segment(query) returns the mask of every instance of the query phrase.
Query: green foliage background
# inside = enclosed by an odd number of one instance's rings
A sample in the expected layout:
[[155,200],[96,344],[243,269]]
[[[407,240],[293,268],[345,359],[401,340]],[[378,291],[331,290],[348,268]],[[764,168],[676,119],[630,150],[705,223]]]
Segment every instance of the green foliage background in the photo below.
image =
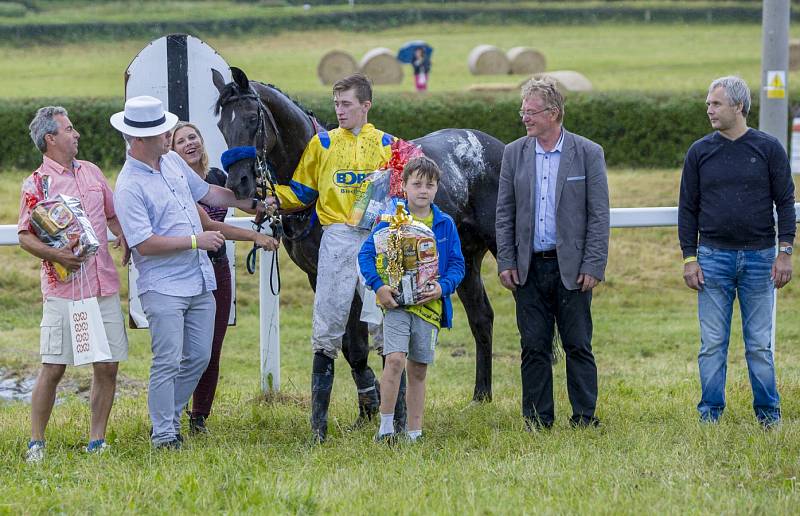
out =
[[[679,167],[690,144],[710,131],[704,107],[704,97],[698,94],[643,94],[627,93],[570,94],[565,107],[565,128],[603,144],[608,165],[616,167]],[[519,101],[517,94],[436,94],[421,98],[414,95],[394,95],[377,98],[369,118],[378,127],[403,139],[413,139],[443,128],[458,127],[477,129],[492,135],[507,143],[525,134],[518,117]],[[122,109],[122,98],[76,98],[57,100],[72,113],[70,118],[81,133],[81,158],[107,165],[120,165],[124,160],[124,147],[121,137],[108,126],[110,115]],[[28,99],[24,100],[0,100],[0,127],[4,127],[4,138],[0,139],[0,167],[30,169],[37,167],[42,158],[28,137],[27,126],[37,108],[56,101],[52,99]],[[312,110],[321,121],[336,121],[328,95],[307,95],[300,99],[304,106]],[[748,118],[753,126],[758,119],[758,106],[756,102]]]

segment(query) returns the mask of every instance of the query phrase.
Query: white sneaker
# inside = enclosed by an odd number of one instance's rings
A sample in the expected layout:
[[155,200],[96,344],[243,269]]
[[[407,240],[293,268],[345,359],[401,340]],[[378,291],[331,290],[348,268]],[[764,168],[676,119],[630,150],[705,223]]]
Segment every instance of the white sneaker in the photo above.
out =
[[45,456],[45,445],[43,441],[32,441],[29,445],[26,454],[26,462],[30,464],[37,464],[43,461]]

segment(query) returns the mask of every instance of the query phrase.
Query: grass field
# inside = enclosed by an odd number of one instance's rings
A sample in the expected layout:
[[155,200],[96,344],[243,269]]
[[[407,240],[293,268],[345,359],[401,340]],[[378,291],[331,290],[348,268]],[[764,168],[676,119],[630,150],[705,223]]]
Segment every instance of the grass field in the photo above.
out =
[[[487,3],[473,0],[452,2],[437,0],[421,0],[370,3],[357,1],[351,8],[347,0],[325,3],[310,1],[308,10],[299,2],[290,3],[280,0],[243,1],[239,0],[105,0],[101,1],[81,0],[36,0],[36,9],[26,9],[17,2],[3,2],[0,6],[0,25],[53,24],[76,23],[121,23],[212,20],[218,19],[225,20],[249,17],[267,18],[291,14],[346,12],[366,10],[395,9],[405,7],[468,10],[485,8]],[[657,8],[714,7],[719,5],[712,0],[692,0],[686,1],[664,0],[618,0],[613,4],[618,7]],[[604,0],[577,0],[558,2],[563,8],[580,10],[608,6]],[[492,0],[492,7],[524,7],[535,9],[550,6],[537,1],[500,1]],[[734,1],[726,0],[724,7],[752,7],[754,0]]]
[[[382,46],[395,50],[409,40],[423,37],[435,47],[430,91],[461,91],[477,83],[519,83],[523,76],[471,76],[467,67],[467,56],[472,48],[480,43],[492,44],[506,50],[515,46],[529,46],[541,50],[546,56],[549,70],[576,70],[589,77],[597,91],[703,91],[714,77],[730,74],[740,74],[756,91],[760,80],[761,25],[654,25],[616,24],[553,26],[479,26],[453,24],[449,25],[419,25],[373,32],[318,31],[281,33],[274,35],[208,38],[208,42],[232,65],[244,69],[250,78],[274,83],[290,93],[329,91],[329,87],[321,85],[316,76],[316,66],[327,50],[337,48],[351,53],[357,61],[371,48]],[[123,96],[123,73],[132,59],[149,42],[136,40],[79,44],[42,45],[22,48],[0,47],[0,69],[5,71],[0,87],[0,98],[43,97],[57,99],[67,96]],[[377,87],[378,94],[414,90],[410,67],[406,67],[403,84]],[[790,72],[788,81],[790,85],[798,83],[799,72]]]
[[[145,389],[149,356],[147,333],[131,330],[131,359],[120,367],[125,393],[117,399],[110,423],[111,454],[91,458],[79,451],[87,436],[88,407],[80,397],[66,392],[48,428],[48,461],[33,469],[23,463],[29,407],[18,403],[0,407],[0,513],[78,512],[107,513],[273,512],[278,513],[546,513],[791,514],[797,511],[800,444],[800,329],[797,279],[779,294],[776,359],[785,423],[776,431],[764,434],[754,422],[737,315],[732,342],[728,385],[729,407],[720,425],[703,427],[696,422],[698,334],[694,296],[683,286],[675,228],[613,230],[607,281],[596,290],[593,307],[600,392],[598,414],[606,424],[601,430],[571,430],[562,361],[556,365],[557,423],[551,433],[525,434],[520,416],[519,346],[512,299],[497,283],[494,260],[484,262],[484,276],[495,311],[494,402],[471,404],[475,354],[462,307],[456,302],[455,329],[443,334],[430,375],[424,443],[390,449],[371,443],[374,426],[350,433],[344,431],[355,415],[355,391],[344,361],[339,361],[332,408],[332,440],[320,448],[308,444],[310,302],[313,298],[302,275],[284,256],[281,318],[283,391],[267,401],[258,394],[257,281],[242,272],[239,282],[239,326],[230,330],[223,353],[222,376],[209,438],[192,439],[181,453],[155,453],[149,448]],[[40,311],[36,261],[17,249],[0,247],[0,366],[23,372],[36,370]],[[612,207],[675,205],[679,171],[614,170],[610,175]],[[6,171],[0,184],[0,224],[14,223],[21,172]],[[67,375],[86,386],[87,368],[76,368]],[[378,369],[378,356],[370,361]]]

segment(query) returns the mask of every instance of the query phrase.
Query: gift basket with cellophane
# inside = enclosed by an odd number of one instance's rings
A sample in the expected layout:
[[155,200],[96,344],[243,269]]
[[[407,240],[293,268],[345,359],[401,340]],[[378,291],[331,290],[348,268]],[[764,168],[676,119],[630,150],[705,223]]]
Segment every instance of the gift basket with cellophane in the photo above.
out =
[[370,230],[380,219],[381,215],[389,214],[392,206],[392,198],[403,198],[402,179],[403,170],[406,164],[411,158],[423,155],[421,149],[412,143],[397,138],[391,145],[392,154],[387,164],[369,175],[362,181],[356,194],[356,199],[347,219],[347,224],[353,227]]
[[[71,247],[74,254],[80,257],[94,255],[99,248],[100,244],[96,234],[78,198],[60,194],[36,203],[31,212],[31,227],[35,235],[44,243],[53,248]],[[52,266],[58,281],[66,282],[70,280],[73,274],[60,263],[54,262]]]
[[394,216],[383,215],[381,219],[389,222],[389,226],[375,232],[373,236],[376,255],[376,266],[378,273],[385,284],[395,289],[400,293],[394,299],[402,306],[416,305],[428,293],[435,288],[432,282],[438,278],[438,256],[435,237],[433,231],[425,225],[412,219],[405,211],[404,202],[398,202]]

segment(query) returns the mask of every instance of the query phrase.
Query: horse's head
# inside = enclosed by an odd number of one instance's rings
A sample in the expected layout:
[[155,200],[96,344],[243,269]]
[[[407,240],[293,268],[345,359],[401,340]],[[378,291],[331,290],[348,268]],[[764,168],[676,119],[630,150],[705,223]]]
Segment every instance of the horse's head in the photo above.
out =
[[218,126],[227,143],[230,152],[228,156],[240,158],[228,166],[228,178],[226,186],[233,191],[238,198],[251,198],[257,195],[257,185],[268,179],[267,175],[272,173],[267,169],[268,158],[278,142],[276,122],[273,115],[243,71],[233,66],[232,70],[233,82],[226,84],[221,74],[216,70],[212,70],[213,81],[220,93],[215,108],[215,114],[220,115]]

